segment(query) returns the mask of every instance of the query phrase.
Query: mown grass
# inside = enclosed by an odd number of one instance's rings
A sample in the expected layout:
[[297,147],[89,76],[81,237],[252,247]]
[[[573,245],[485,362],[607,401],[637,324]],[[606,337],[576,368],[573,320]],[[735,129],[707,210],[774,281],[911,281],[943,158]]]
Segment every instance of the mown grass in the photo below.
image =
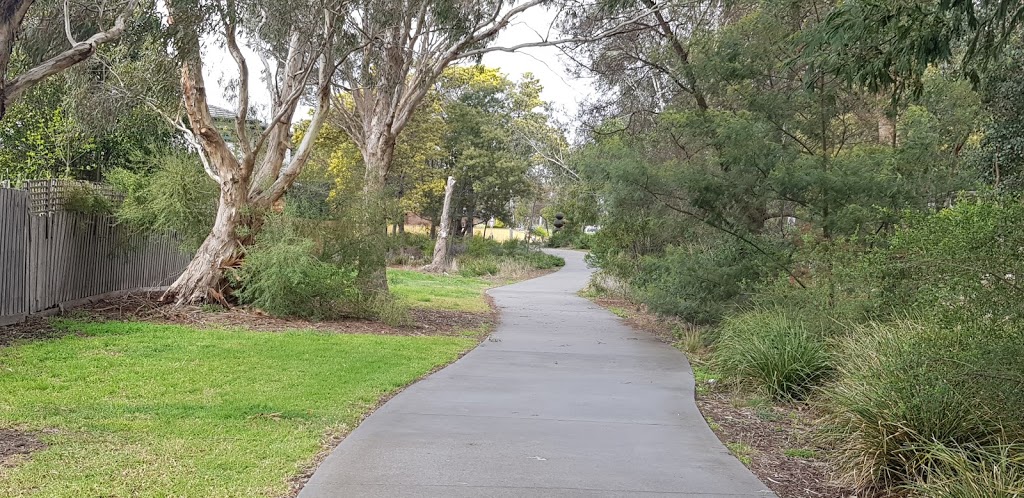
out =
[[65,322],[58,325],[75,333],[63,338],[0,349],[0,427],[33,431],[48,447],[12,467],[0,468],[0,496],[80,497],[85,496],[276,496],[286,493],[288,479],[309,465],[329,435],[347,431],[384,396],[406,385],[436,367],[448,363],[477,343],[471,338],[342,335],[308,332],[268,333],[218,330],[196,330],[184,327],[138,323],[93,323]]
[[388,269],[388,285],[393,295],[408,306],[418,308],[485,313],[491,310],[485,298],[484,291],[495,284],[479,278],[451,275],[434,275],[410,270]]

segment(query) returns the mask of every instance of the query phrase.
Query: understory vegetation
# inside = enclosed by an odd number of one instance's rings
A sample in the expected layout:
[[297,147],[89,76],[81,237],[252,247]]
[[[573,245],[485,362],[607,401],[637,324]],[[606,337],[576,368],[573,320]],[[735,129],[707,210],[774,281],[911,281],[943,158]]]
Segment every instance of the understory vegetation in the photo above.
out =
[[[549,270],[565,264],[562,258],[546,254],[530,244],[516,240],[501,242],[475,237],[458,242],[453,249],[457,270],[447,275],[430,275],[411,269],[388,268],[389,295],[366,295],[358,287],[358,260],[364,257],[362,239],[345,233],[339,224],[277,216],[270,217],[237,269],[231,275],[239,302],[253,306],[275,316],[326,320],[350,317],[377,319],[391,325],[409,324],[408,308],[425,306],[454,311],[487,312],[490,306],[483,300],[483,289],[530,276],[539,270]],[[425,264],[434,244],[427,235],[407,233],[386,237],[391,264]]]
[[[665,9],[677,20],[675,35],[612,38],[586,53],[605,95],[593,112],[586,143],[573,155],[579,178],[566,183],[552,209],[563,212],[574,230],[551,240],[592,249],[588,260],[603,270],[591,291],[614,289],[652,312],[682,323],[675,338],[697,366],[698,376],[786,406],[806,407],[821,415],[815,430],[818,458],[829,462],[835,482],[859,495],[966,496],[1019,496],[1023,488],[1024,327],[1021,288],[1024,240],[1021,156],[1020,32],[998,7],[925,2],[739,2],[713,15],[680,1]],[[1006,21],[1007,31],[994,38],[967,19],[989,26]],[[578,226],[600,226],[596,234],[583,237]]]

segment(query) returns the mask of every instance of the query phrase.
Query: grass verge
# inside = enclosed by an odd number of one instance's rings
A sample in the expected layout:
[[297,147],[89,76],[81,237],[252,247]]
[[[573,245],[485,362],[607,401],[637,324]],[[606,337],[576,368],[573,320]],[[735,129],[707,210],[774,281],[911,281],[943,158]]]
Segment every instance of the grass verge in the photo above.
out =
[[288,480],[309,465],[328,439],[351,428],[382,399],[437,367],[452,361],[478,342],[472,338],[326,334],[313,332],[262,333],[225,330],[197,330],[189,327],[118,322],[96,323],[64,322],[58,325],[74,333],[63,338],[0,349],[0,426],[37,433],[48,447],[17,465],[0,470],[0,496],[277,496],[288,492]]
[[481,278],[450,275],[440,275],[424,273],[411,270],[388,269],[388,281],[391,292],[401,302],[413,308],[434,309],[485,313],[491,309],[485,298],[484,291],[495,284]]

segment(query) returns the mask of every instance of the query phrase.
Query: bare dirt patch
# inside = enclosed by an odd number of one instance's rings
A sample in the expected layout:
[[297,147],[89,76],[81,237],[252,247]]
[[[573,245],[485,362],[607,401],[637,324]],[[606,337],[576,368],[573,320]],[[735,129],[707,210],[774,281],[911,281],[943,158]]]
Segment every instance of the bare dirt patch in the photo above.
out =
[[46,446],[40,440],[30,433],[26,432],[9,429],[0,429],[0,467],[2,467],[14,465],[25,456],[37,451],[44,449]]
[[0,348],[6,347],[15,344],[50,339],[66,335],[68,332],[56,329],[50,326],[49,322],[46,318],[38,317],[32,317],[24,322],[16,324],[0,327]]
[[413,309],[409,311],[412,325],[397,327],[375,321],[355,318],[327,321],[317,321],[273,317],[259,310],[246,307],[223,308],[219,307],[183,306],[166,303],[159,300],[157,294],[147,295],[132,295],[104,300],[75,310],[73,317],[91,320],[137,320],[202,328],[241,328],[253,331],[276,332],[295,330],[309,330],[353,334],[416,335],[461,335],[468,330],[483,330],[495,322],[496,313],[475,313],[455,311]]
[[741,396],[725,392],[698,393],[697,400],[699,408],[720,440],[726,444],[750,449],[748,467],[770,488],[781,498],[834,498],[856,496],[853,492],[831,484],[830,467],[823,457],[828,450],[815,444],[813,436],[817,415],[804,404],[744,406]]

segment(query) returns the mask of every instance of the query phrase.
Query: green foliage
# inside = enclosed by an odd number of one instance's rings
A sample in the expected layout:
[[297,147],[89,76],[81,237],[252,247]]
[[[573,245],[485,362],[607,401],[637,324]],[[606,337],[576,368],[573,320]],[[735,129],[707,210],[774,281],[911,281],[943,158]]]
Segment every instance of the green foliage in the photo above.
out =
[[647,256],[641,260],[639,272],[632,280],[638,296],[654,311],[668,315],[674,315],[696,324],[706,324],[715,322],[744,299],[744,294],[750,283],[758,278],[763,269],[757,256],[741,246],[720,240],[717,246],[711,241],[704,242],[694,241],[683,247],[670,246],[660,255]]
[[404,232],[388,236],[386,240],[387,246],[387,260],[389,265],[403,265],[426,264],[432,258],[434,247],[434,242],[427,234],[411,232]]
[[115,205],[113,201],[106,196],[99,192],[89,184],[85,183],[74,186],[63,194],[62,205],[65,211],[88,215],[108,216],[114,214],[115,210]]
[[822,341],[809,332],[803,324],[775,310],[759,310],[732,316],[722,323],[714,357],[715,367],[728,377],[753,386],[780,400],[804,399],[810,390],[824,380],[831,368],[831,359]]
[[835,451],[833,459],[843,480],[850,485],[863,489],[892,488],[928,480],[932,456],[930,449],[934,444],[966,448],[996,445],[1005,440],[1017,441],[1024,437],[1024,421],[1018,415],[1024,411],[1024,392],[1020,372],[1024,370],[1024,336],[1020,332],[994,329],[976,322],[965,322],[956,327],[906,319],[895,322],[865,326],[844,342],[837,354],[836,380],[823,391],[825,405],[829,411],[824,442]]
[[491,276],[497,275],[500,271],[497,257],[476,257],[474,258],[463,258],[459,263],[459,274],[468,277]]
[[396,327],[406,327],[412,325],[413,321],[409,313],[409,308],[407,304],[391,295],[376,295],[368,299],[363,299],[357,304],[358,314],[377,320],[389,326]]
[[1024,68],[1024,42],[1018,40],[1005,50],[1004,55],[987,74],[981,88],[981,94],[992,119],[984,125],[979,149],[971,158],[971,164],[976,170],[992,186],[1010,192],[1019,192],[1024,186],[1024,117],[1024,81],[1020,77]]
[[157,158],[152,171],[148,173],[131,171],[123,168],[111,171],[108,175],[108,182],[125,195],[125,200],[116,212],[121,223],[136,231],[146,231],[158,233],[173,233],[181,237],[183,249],[191,251],[196,250],[211,231],[216,213],[219,190],[217,184],[206,175],[197,157],[183,154],[171,154]]
[[784,455],[791,458],[806,459],[813,459],[817,458],[817,452],[811,449],[799,448],[793,448],[784,450]]
[[549,247],[560,248],[590,249],[591,245],[592,235],[583,233],[582,228],[578,230],[564,229],[554,232],[549,238],[547,244]]
[[[173,128],[138,99],[125,98],[117,94],[121,89],[112,91],[110,83],[102,81],[110,74],[109,68],[99,63],[86,62],[74,68],[58,74],[36,85],[9,107],[0,125],[0,178],[14,180],[62,178],[103,181],[108,171],[118,168],[134,171],[146,169],[151,158],[166,153],[176,145]],[[114,47],[108,45],[101,48],[107,64],[115,64],[133,52],[137,55],[141,48],[128,45]],[[44,44],[44,29],[35,28],[32,42]],[[15,66],[28,61],[20,60],[15,52]],[[66,43],[61,28],[59,43]],[[147,79],[159,79],[147,73]],[[64,15],[60,10],[52,15]]]
[[70,333],[62,338],[0,349],[0,406],[0,427],[15,427],[40,435],[47,448],[0,472],[0,495],[69,498],[85,496],[282,496],[288,493],[290,480],[317,461],[327,438],[350,431],[377,402],[477,345],[473,338],[338,334],[305,331],[257,332],[120,322],[94,323],[61,322],[56,326]]
[[507,278],[517,278],[532,270],[546,270],[564,266],[565,262],[562,258],[542,252],[524,241],[515,239],[499,242],[481,237],[473,237],[456,247],[454,253],[461,254],[458,260],[459,274],[470,277],[487,276],[503,276]]
[[[354,269],[321,260],[316,256],[316,242],[303,236],[281,218],[270,218],[256,240],[256,244],[249,249],[242,266],[236,273],[238,291],[237,295],[241,302],[255,306],[275,316],[292,316],[319,320],[337,318],[350,309],[352,302],[359,298],[354,283]],[[385,308],[384,303],[374,303],[373,311],[385,310],[389,320],[395,316],[393,310]]]
[[1024,228],[1019,221],[1024,218],[1024,206],[1013,201],[967,200],[933,215],[912,217],[906,226],[895,233],[883,258],[876,260],[884,303],[895,309],[915,309],[944,318],[954,327],[966,316],[984,320],[995,326],[1024,318],[1021,295],[1016,279],[1023,269],[1019,248],[1024,247]]

